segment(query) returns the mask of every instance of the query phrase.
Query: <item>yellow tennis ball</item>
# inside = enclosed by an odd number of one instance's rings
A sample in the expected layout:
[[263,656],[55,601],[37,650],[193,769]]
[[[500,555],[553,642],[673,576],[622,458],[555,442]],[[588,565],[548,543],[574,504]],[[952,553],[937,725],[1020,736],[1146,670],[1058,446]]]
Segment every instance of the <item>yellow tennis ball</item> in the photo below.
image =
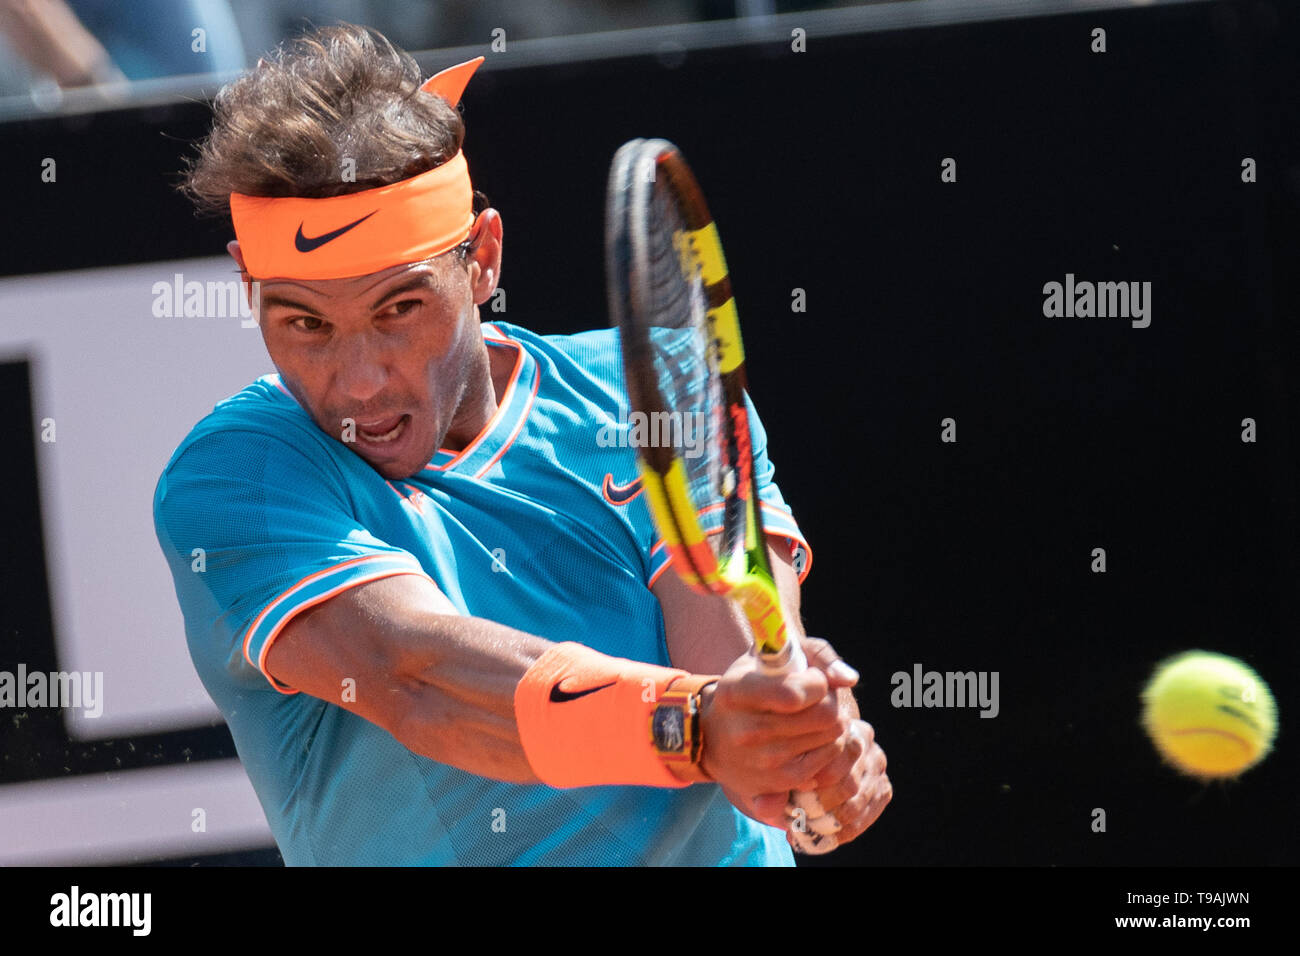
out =
[[1234,657],[1197,650],[1185,652],[1161,663],[1143,692],[1143,725],[1160,753],[1183,773],[1205,779],[1235,777],[1264,758],[1271,748],[1276,732],[1276,705],[1269,687],[1249,666]]

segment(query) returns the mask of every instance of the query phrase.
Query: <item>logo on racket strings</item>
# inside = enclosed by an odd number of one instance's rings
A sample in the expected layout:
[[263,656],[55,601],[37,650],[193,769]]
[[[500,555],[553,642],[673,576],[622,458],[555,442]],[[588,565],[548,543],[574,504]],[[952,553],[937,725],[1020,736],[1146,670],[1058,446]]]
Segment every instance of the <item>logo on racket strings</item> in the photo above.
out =
[[673,232],[672,242],[679,259],[679,265],[683,275],[693,277],[702,269],[701,260],[692,233],[681,230]]

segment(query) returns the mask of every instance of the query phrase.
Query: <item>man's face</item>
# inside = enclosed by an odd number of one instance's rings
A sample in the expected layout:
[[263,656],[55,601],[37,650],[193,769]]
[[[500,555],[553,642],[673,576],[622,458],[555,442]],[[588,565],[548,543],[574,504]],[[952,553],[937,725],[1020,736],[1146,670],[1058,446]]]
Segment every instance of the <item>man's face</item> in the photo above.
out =
[[[355,278],[320,280],[269,279],[261,282],[260,325],[269,354],[288,389],[324,432],[342,441],[387,478],[405,478],[422,470],[450,433],[475,435],[495,407],[487,351],[481,334],[476,304],[485,301],[495,286],[500,260],[500,235],[498,226],[481,230],[487,236],[466,261],[453,253]],[[230,251],[242,265],[236,244]]]

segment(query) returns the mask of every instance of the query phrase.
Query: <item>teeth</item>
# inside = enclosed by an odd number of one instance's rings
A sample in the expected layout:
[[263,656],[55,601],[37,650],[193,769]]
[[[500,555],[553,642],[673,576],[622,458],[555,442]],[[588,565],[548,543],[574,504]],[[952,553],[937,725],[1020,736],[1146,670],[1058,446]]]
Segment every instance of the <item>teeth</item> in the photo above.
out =
[[375,442],[388,442],[394,440],[403,430],[405,423],[405,417],[403,417],[393,429],[381,435],[373,434],[364,430],[361,431],[362,436],[368,441]]

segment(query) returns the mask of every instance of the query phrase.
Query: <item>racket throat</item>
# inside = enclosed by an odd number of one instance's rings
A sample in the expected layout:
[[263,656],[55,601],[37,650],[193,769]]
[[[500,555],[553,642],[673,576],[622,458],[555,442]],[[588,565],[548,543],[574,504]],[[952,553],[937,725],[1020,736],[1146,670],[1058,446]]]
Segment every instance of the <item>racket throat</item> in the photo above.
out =
[[756,649],[761,657],[780,653],[788,645],[786,627],[778,593],[773,585],[759,577],[746,577],[734,582],[729,596],[739,602],[752,628]]

